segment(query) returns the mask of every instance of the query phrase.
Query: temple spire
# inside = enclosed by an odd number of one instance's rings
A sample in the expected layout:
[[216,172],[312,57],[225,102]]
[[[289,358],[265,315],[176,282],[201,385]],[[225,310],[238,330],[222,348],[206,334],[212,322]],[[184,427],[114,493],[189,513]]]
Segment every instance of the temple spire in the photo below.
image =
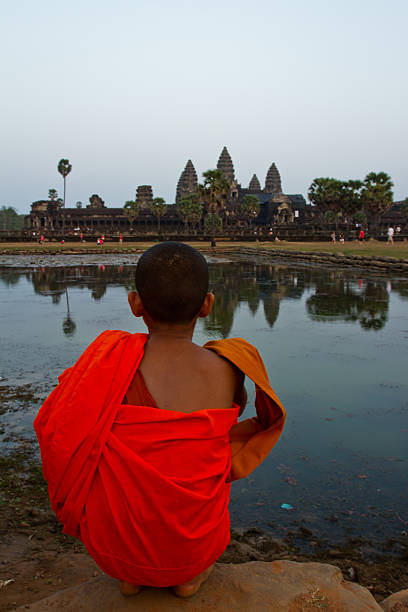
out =
[[197,190],[198,180],[196,171],[193,164],[191,160],[189,159],[186,164],[185,168],[181,174],[177,185],[176,198],[176,202],[181,198],[193,193]]
[[235,176],[233,163],[229,153],[225,145],[218,160],[217,167],[220,171],[221,170],[225,178],[231,183],[235,180]]
[[256,174],[254,174],[249,184],[249,189],[250,191],[259,192],[261,191],[261,186]]
[[280,174],[274,162],[270,167],[267,174],[265,183],[265,187],[264,191],[267,193],[282,193],[281,181]]

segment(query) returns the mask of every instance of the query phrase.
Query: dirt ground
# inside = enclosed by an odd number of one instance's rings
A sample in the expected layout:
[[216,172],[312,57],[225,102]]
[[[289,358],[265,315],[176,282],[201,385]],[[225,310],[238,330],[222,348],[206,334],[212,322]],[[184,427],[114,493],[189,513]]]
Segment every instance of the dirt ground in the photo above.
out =
[[[0,456],[0,612],[5,612],[48,596],[60,590],[83,582],[103,573],[76,539],[62,534],[61,527],[50,507],[46,487],[38,460],[27,445],[22,445],[12,455]],[[341,568],[345,579],[355,581],[368,588],[379,602],[392,593],[408,587],[408,550],[399,558],[385,557],[370,561],[363,559],[359,550],[349,547],[342,549],[321,549],[312,556],[300,555],[289,542],[277,540],[255,527],[242,531],[232,531],[232,541],[219,561],[229,563],[242,563],[254,560],[269,561],[284,559],[299,561],[319,561],[333,564]],[[311,537],[307,529],[303,527],[303,537]]]

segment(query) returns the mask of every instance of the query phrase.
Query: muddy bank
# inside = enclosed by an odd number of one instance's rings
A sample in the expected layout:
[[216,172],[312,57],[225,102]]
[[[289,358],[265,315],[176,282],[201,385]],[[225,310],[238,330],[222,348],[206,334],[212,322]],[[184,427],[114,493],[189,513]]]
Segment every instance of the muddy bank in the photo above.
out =
[[[4,612],[47,596],[59,590],[80,583],[102,573],[86,552],[82,544],[73,538],[62,534],[60,525],[50,508],[47,491],[33,442],[26,440],[12,454],[0,456],[0,580],[7,583],[1,590],[0,612]],[[311,530],[300,524],[294,532],[288,532],[284,539],[277,539],[258,528],[232,530],[230,544],[220,559],[221,563],[243,563],[254,560],[263,561],[284,560],[325,562],[340,567],[345,579],[366,586],[378,601],[399,590],[405,588],[408,582],[408,547],[404,546],[398,556],[391,556],[388,551],[366,558],[362,542],[351,541],[341,547],[331,547],[315,538]],[[305,554],[296,543],[299,537],[308,543],[312,552]]]
[[311,251],[307,252],[281,249],[254,247],[241,247],[238,249],[232,249],[226,248],[222,250],[223,256],[233,256],[238,254],[243,257],[255,257],[259,260],[275,262],[277,260],[281,260],[289,262],[315,264],[326,266],[339,266],[349,268],[357,268],[369,272],[389,272],[404,276],[408,276],[408,262],[406,259],[382,256],[346,255],[339,253],[333,254],[316,251]]

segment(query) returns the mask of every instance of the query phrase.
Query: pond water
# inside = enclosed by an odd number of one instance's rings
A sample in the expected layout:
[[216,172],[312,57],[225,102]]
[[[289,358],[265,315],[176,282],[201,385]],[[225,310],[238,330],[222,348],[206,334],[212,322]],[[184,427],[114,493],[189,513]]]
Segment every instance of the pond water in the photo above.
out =
[[[262,354],[274,388],[287,410],[287,421],[283,435],[267,460],[247,479],[233,483],[230,508],[233,527],[258,526],[280,536],[295,533],[300,524],[311,530],[314,538],[336,544],[362,539],[366,551],[394,546],[395,553],[407,541],[408,523],[408,342],[408,280],[384,279],[339,269],[236,261],[210,263],[211,287],[217,299],[209,319],[199,320],[194,341],[201,344],[210,338],[241,336],[257,346]],[[22,438],[33,438],[32,421],[42,401],[55,385],[58,373],[73,363],[88,344],[104,329],[144,330],[143,323],[130,314],[125,294],[133,287],[134,263],[89,264],[86,255],[76,265],[52,266],[36,262],[0,267],[1,390],[4,398],[0,410],[0,449],[6,450]],[[252,383],[247,385],[249,401],[245,415],[254,415],[254,391]]]

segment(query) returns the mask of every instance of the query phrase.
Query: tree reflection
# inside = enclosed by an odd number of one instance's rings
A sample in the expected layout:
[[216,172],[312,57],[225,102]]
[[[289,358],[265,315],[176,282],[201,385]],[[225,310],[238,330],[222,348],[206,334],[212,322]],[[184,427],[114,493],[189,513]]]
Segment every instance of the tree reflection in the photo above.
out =
[[67,314],[63,321],[62,327],[63,331],[64,334],[69,337],[73,336],[75,332],[76,328],[76,324],[73,320],[70,314],[69,301],[68,290],[66,287],[65,291],[66,295],[67,309]]
[[338,320],[349,322],[359,322],[363,329],[376,331],[383,328],[388,319],[389,297],[385,281],[376,281],[370,280],[366,281],[360,292],[353,282],[340,276],[335,276],[332,274],[322,275],[316,286],[316,293],[306,301],[306,309],[311,319],[320,321],[331,322]]
[[[307,291],[306,311],[309,317],[320,322],[344,321],[358,324],[366,331],[383,329],[388,319],[389,291],[396,291],[403,298],[408,297],[408,282],[401,280],[389,282],[370,279],[359,279],[355,272],[336,269],[289,266],[285,264],[268,264],[245,261],[210,264],[210,290],[215,293],[215,303],[210,316],[203,320],[204,331],[210,336],[226,337],[231,334],[237,309],[244,308],[254,317],[263,316],[270,328],[275,325],[282,307],[281,302],[287,300],[299,300]],[[122,287],[126,292],[134,288],[135,266],[122,265],[88,265],[65,267],[45,267],[33,269],[14,270],[1,275],[3,282],[14,284],[22,274],[32,282],[35,293],[50,296],[53,304],[59,304],[64,292],[67,300],[67,314],[63,323],[63,331],[67,336],[75,334],[76,325],[70,314],[68,288],[88,289],[93,300],[103,300],[109,287]]]

